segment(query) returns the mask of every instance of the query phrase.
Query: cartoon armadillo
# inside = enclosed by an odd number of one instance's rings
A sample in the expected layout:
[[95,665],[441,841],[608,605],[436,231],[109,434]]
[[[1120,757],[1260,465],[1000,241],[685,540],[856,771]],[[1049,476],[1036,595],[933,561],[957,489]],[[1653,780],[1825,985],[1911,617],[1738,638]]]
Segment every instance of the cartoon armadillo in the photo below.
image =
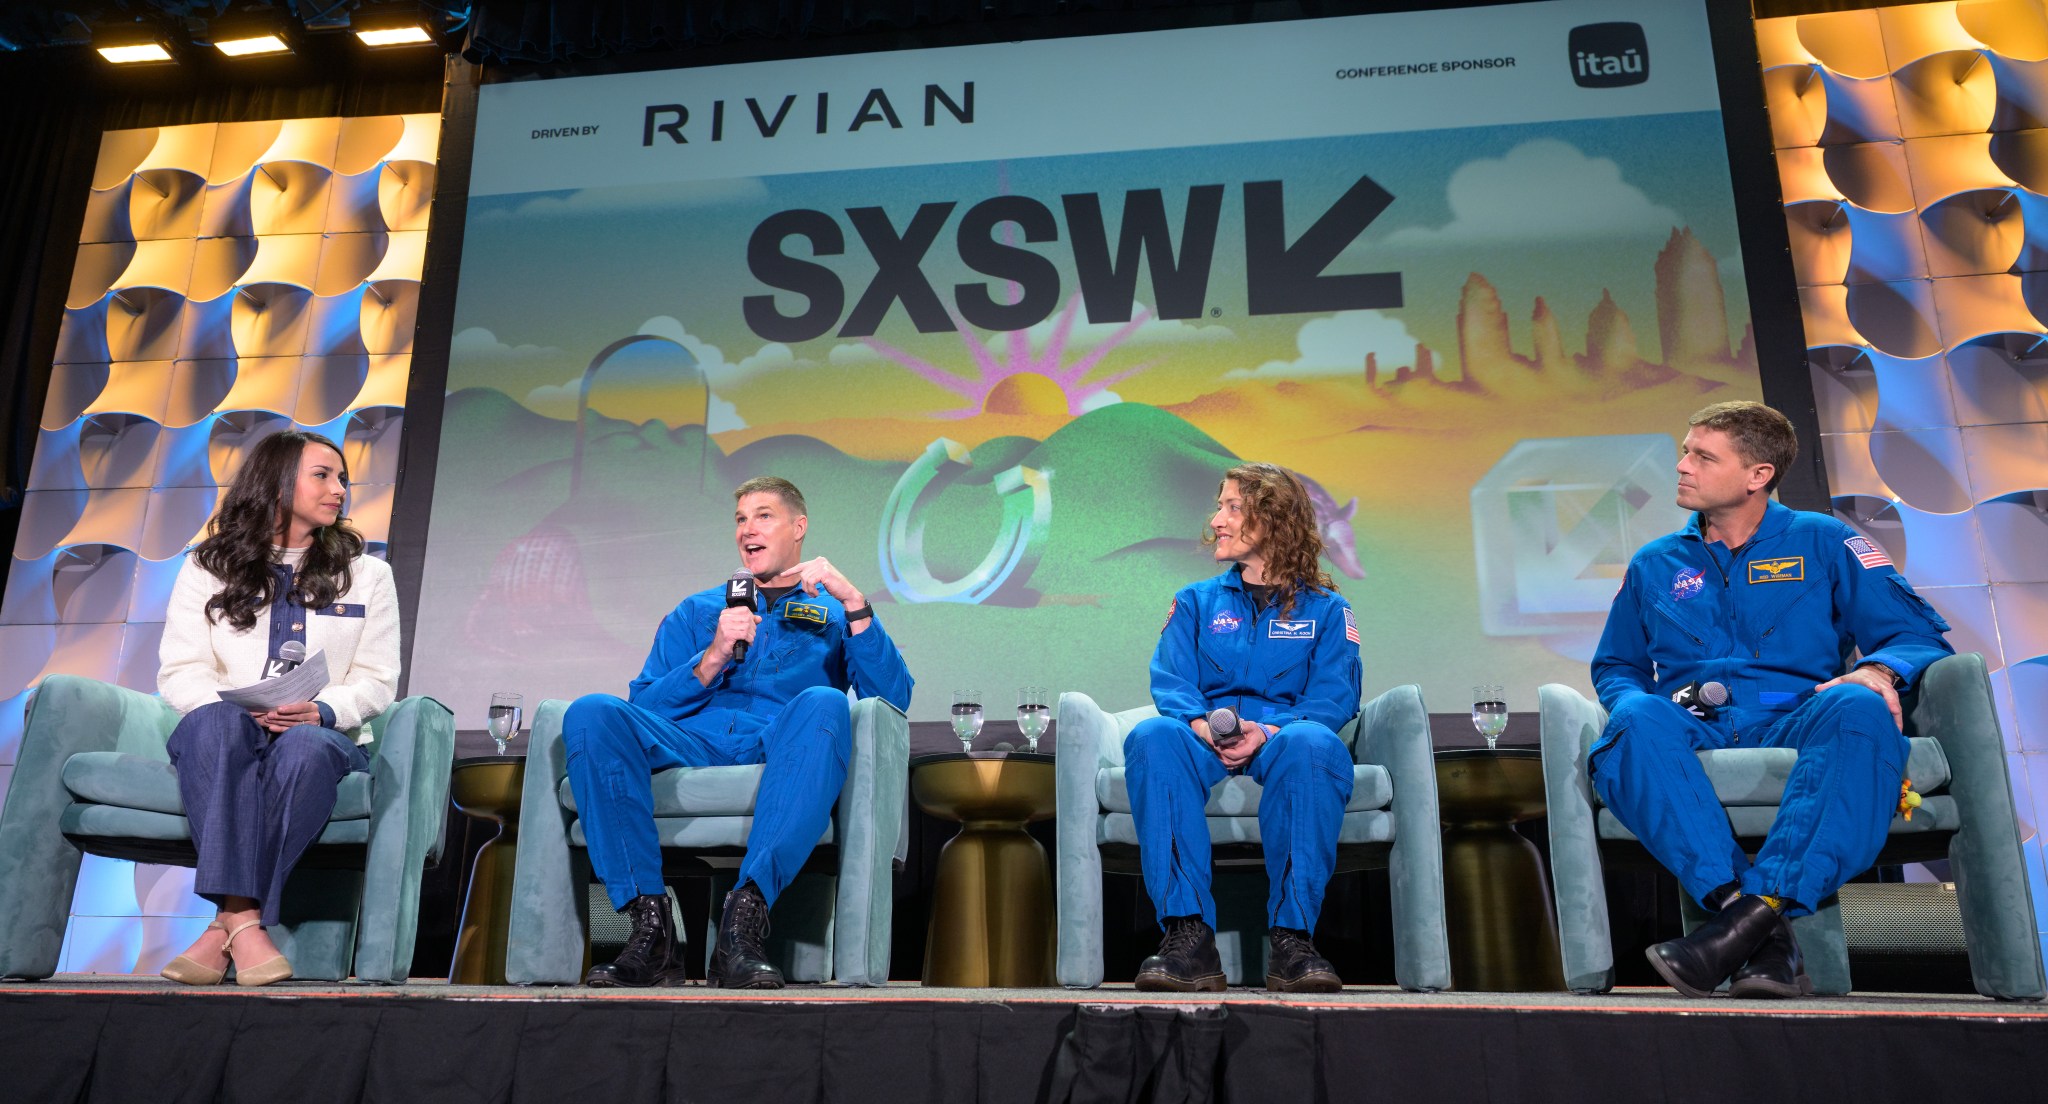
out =
[[1292,471],[1309,493],[1319,533],[1323,540],[1325,556],[1345,575],[1354,579],[1362,579],[1367,575],[1357,556],[1352,520],[1359,502],[1355,496],[1340,508],[1332,496],[1316,481],[1299,471]]

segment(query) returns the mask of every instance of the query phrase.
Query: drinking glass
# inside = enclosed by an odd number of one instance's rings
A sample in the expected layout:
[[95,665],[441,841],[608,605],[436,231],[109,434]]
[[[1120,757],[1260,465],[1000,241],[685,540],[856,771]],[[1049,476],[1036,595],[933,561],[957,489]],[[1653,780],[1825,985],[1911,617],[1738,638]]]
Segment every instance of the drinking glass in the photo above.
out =
[[1018,690],[1017,725],[1027,740],[1028,750],[1034,753],[1038,751],[1038,739],[1046,731],[1050,719],[1047,688],[1027,686]]
[[955,735],[962,742],[964,752],[971,751],[974,738],[978,735],[983,725],[984,715],[981,692],[977,690],[955,690],[951,710],[951,722]]
[[1473,687],[1473,701],[1472,718],[1475,728],[1485,738],[1488,750],[1495,750],[1498,737],[1504,730],[1508,720],[1502,685],[1479,685]]
[[494,693],[491,697],[487,719],[488,729],[496,745],[499,755],[508,754],[508,743],[518,736],[521,729],[523,712],[521,695],[516,693]]

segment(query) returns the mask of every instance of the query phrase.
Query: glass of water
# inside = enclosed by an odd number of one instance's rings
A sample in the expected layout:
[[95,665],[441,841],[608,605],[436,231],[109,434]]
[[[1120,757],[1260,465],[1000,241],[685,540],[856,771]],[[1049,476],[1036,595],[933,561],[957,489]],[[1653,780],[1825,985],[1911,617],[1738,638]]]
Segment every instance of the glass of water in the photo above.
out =
[[1038,751],[1038,739],[1046,731],[1050,719],[1047,688],[1027,686],[1018,690],[1017,724],[1027,741],[1028,750],[1034,753]]
[[518,736],[522,726],[523,712],[521,695],[516,693],[494,693],[491,697],[487,720],[488,729],[496,745],[499,755],[508,754],[508,743]]
[[981,692],[977,690],[955,690],[950,717],[953,731],[962,744],[964,752],[971,751],[974,738],[979,734],[984,722],[984,712]]
[[1473,687],[1473,700],[1472,719],[1475,727],[1485,739],[1488,750],[1495,750],[1497,739],[1504,730],[1508,720],[1502,685],[1479,685]]

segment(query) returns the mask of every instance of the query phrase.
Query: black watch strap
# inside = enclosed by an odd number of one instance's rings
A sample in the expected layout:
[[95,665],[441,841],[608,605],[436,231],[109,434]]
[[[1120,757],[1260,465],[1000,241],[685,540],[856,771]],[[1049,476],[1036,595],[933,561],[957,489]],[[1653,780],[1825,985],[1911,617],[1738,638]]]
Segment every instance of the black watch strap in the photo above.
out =
[[858,611],[850,610],[846,612],[846,620],[848,624],[868,619],[873,615],[873,609],[871,604],[862,606]]

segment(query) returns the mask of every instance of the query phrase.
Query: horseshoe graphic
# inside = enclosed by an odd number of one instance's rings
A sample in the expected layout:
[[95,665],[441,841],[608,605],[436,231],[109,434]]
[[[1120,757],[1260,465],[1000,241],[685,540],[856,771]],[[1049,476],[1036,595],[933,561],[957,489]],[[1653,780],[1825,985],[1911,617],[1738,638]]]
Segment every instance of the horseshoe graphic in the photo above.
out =
[[1023,584],[1034,570],[1046,546],[1052,502],[1047,475],[1019,464],[996,475],[992,484],[1003,505],[1002,523],[990,549],[979,564],[958,580],[942,583],[931,574],[922,551],[924,525],[918,520],[919,502],[929,490],[943,490],[972,467],[969,451],[956,442],[942,437],[932,442],[899,480],[887,500],[879,534],[879,557],[883,582],[900,600],[913,603],[948,602],[979,605]]

